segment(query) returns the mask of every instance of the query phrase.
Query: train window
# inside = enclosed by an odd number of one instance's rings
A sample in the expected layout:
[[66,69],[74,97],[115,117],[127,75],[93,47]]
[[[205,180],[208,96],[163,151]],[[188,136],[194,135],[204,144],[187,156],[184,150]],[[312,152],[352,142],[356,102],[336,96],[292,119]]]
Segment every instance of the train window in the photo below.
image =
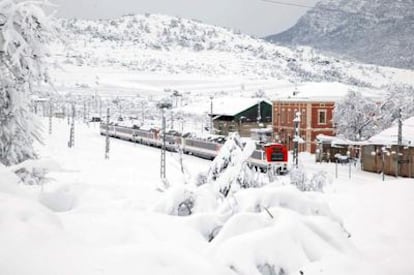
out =
[[275,145],[273,146],[267,147],[266,150],[267,160],[270,161],[287,161],[287,152],[285,147],[280,145]]
[[271,155],[271,161],[282,161],[284,160],[284,156],[283,152],[273,152]]

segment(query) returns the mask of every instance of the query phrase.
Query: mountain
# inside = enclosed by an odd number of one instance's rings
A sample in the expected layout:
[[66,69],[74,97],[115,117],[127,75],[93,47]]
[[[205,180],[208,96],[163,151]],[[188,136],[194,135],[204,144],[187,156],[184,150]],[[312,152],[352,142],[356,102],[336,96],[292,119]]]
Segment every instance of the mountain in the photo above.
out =
[[[132,90],[140,90],[164,89],[180,83],[189,90],[198,85],[200,81],[209,81],[211,90],[224,90],[221,79],[230,79],[232,83],[238,83],[238,89],[248,81],[272,81],[281,80],[292,83],[309,81],[316,82],[339,82],[364,87],[384,87],[392,84],[405,83],[413,84],[414,74],[409,71],[361,64],[323,55],[308,47],[292,49],[275,45],[269,42],[223,28],[204,24],[197,21],[162,15],[148,14],[144,15],[129,15],[114,19],[98,20],[60,19],[59,23],[64,43],[58,42],[54,45],[53,56],[60,69],[51,71],[55,87],[69,89],[76,88],[80,90],[99,86],[108,90],[120,88]],[[257,84],[254,89],[267,88]],[[174,81],[165,81],[173,76]]]
[[310,10],[291,28],[283,32],[266,38],[269,41],[286,45],[307,45],[322,50],[354,58],[362,62],[402,68],[414,69],[414,0],[323,0]]

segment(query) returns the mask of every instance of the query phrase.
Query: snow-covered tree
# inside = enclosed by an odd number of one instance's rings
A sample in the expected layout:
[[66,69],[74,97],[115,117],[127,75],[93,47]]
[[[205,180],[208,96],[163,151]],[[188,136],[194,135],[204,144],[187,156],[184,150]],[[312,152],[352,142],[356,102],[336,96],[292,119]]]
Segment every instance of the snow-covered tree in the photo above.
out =
[[359,140],[368,138],[375,134],[379,130],[376,124],[378,116],[378,104],[373,100],[364,96],[359,92],[349,91],[342,101],[338,102],[335,106],[333,121],[336,126],[337,133],[342,135],[351,140]]
[[401,119],[405,120],[406,119],[414,115],[414,87],[406,85],[402,85],[400,86],[392,86],[388,87],[388,91],[387,96],[385,102],[381,105],[380,110],[380,127],[383,129],[390,127],[391,125],[399,116],[401,110]]
[[238,133],[231,133],[219,153],[211,164],[207,177],[207,183],[215,185],[221,194],[226,197],[230,192],[232,190],[237,190],[241,188],[246,188],[258,185],[256,174],[257,172],[252,169],[248,166],[247,160],[253,152],[255,148],[253,141],[244,145]]
[[44,8],[48,3],[44,1],[2,0],[0,4],[0,162],[7,165],[18,163],[26,159],[36,157],[32,145],[34,139],[39,137],[39,129],[34,117],[29,110],[29,97],[32,92],[32,86],[40,82],[48,80],[44,59],[48,55],[46,46],[56,33],[50,23],[52,19],[44,14]]

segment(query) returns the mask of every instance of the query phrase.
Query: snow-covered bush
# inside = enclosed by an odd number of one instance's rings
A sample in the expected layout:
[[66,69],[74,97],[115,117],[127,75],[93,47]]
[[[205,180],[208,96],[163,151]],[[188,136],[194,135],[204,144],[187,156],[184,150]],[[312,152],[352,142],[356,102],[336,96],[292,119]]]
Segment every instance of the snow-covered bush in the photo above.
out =
[[254,275],[271,274],[300,274],[299,269],[313,264],[328,256],[338,257],[342,254],[351,253],[353,248],[348,239],[348,234],[339,223],[327,217],[315,216],[304,216],[288,209],[273,207],[268,210],[272,213],[273,218],[266,213],[240,213],[233,216],[226,222],[217,236],[212,242],[215,259],[239,274],[250,274]]
[[194,206],[195,198],[194,191],[190,190],[184,186],[180,187],[172,187],[167,190],[165,195],[162,200],[158,202],[154,208],[155,211],[162,212],[171,215],[182,216],[191,215],[193,211],[192,210]]
[[14,172],[20,179],[21,183],[29,185],[35,185],[42,184],[46,183],[48,179],[47,179],[46,175],[48,172],[61,170],[61,168],[55,161],[46,159],[41,159],[37,160],[27,160],[19,164],[9,167],[10,171]]
[[214,160],[211,165],[207,177],[207,183],[214,185],[219,192],[225,197],[227,197],[231,191],[236,191],[241,188],[255,187],[261,184],[256,181],[257,177],[255,176],[257,172],[249,167],[247,161],[255,149],[254,143],[250,142],[243,144],[238,133],[230,133],[227,140]]
[[200,186],[206,184],[207,182],[207,174],[205,172],[201,172],[197,174],[196,179],[196,183],[195,181],[196,186]]
[[291,184],[295,185],[298,189],[304,191],[305,188],[304,187],[306,183],[307,180],[305,171],[303,167],[299,166],[300,167],[293,167],[290,172],[290,180]]
[[43,192],[39,194],[39,202],[50,209],[56,212],[64,212],[69,211],[73,209],[77,201],[77,196],[68,184],[63,186],[59,186],[56,190],[49,192]]
[[305,187],[307,189],[302,191],[317,191],[322,192],[329,182],[328,179],[328,173],[325,171],[319,171],[315,173],[309,181],[309,182]]
[[309,179],[307,176],[304,167],[299,166],[301,167],[295,168],[293,168],[290,172],[290,178],[291,184],[295,186],[301,191],[312,191],[323,192],[323,190],[328,183],[328,175],[326,171],[318,171],[313,174]]
[[190,185],[184,185],[180,186],[173,186],[166,190],[164,195],[156,204],[153,209],[154,211],[176,216],[187,216],[196,213],[215,211],[217,207],[217,202],[219,199],[216,195],[211,186],[206,185],[199,187],[194,187]]
[[35,82],[48,81],[45,60],[47,53],[46,45],[51,40],[55,33],[50,24],[50,19],[43,12],[44,3],[39,1],[7,0],[0,2],[0,126],[0,162],[7,165],[18,163],[27,159],[35,157],[35,153],[32,147],[33,139],[39,139],[39,132],[38,125],[29,110],[29,96],[32,92],[32,87]]

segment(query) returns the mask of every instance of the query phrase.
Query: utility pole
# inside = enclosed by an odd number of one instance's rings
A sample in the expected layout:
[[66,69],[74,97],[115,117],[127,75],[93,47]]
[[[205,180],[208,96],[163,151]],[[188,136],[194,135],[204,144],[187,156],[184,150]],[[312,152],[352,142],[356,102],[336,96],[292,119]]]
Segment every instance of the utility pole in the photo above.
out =
[[403,109],[399,108],[398,113],[398,133],[397,148],[396,152],[397,156],[396,163],[396,177],[400,176],[399,175],[400,169],[400,149],[402,145],[402,110]]
[[86,102],[84,99],[83,106],[83,117],[84,123],[85,123],[87,119],[86,118]]
[[166,109],[170,109],[172,107],[171,103],[167,102],[162,102],[156,105],[161,110],[162,124],[162,146],[161,150],[160,169],[160,177],[166,187],[168,187],[168,184],[166,178],[166,124],[165,111]]
[[174,115],[172,109],[171,112],[171,123],[170,127],[173,131],[174,127]]
[[257,122],[257,123],[259,127],[262,119],[261,114],[261,102],[259,99],[258,103],[258,107]]
[[179,119],[180,125],[181,123],[180,131],[181,133],[180,138],[180,142],[178,146],[179,158],[180,165],[182,174],[184,174],[183,156],[183,148],[184,140],[183,136],[184,128],[184,120],[181,116]]
[[72,118],[70,130],[70,135],[68,145],[69,149],[70,148],[74,147],[74,142],[75,142],[74,138],[75,124],[75,113],[76,115],[75,106],[73,102],[72,104]]
[[102,118],[102,99],[100,95],[99,97],[99,118],[103,119]]
[[106,130],[105,149],[105,159],[109,159],[110,144],[109,133],[110,114],[110,110],[108,107],[107,110],[106,126]]
[[67,119],[67,124],[70,125],[70,107],[69,109],[68,104],[65,104],[65,111]]
[[53,106],[52,99],[49,99],[49,135],[53,134],[52,133],[52,120],[53,110]]
[[142,114],[142,120],[141,125],[144,125],[145,123],[145,101],[143,101],[141,102]]
[[211,96],[210,97],[210,134],[214,134],[214,133],[213,126],[214,128],[213,121],[213,98],[215,97]]
[[295,167],[298,168],[298,159],[299,141],[300,137],[299,130],[299,124],[301,120],[300,116],[301,114],[300,112],[296,112],[296,116],[294,120],[293,119],[295,131],[294,140],[294,147],[293,158]]
[[161,108],[162,118],[162,135],[163,133],[162,140],[161,161],[160,166],[160,176],[162,180],[165,180],[166,178],[166,124],[165,113],[164,108]]

